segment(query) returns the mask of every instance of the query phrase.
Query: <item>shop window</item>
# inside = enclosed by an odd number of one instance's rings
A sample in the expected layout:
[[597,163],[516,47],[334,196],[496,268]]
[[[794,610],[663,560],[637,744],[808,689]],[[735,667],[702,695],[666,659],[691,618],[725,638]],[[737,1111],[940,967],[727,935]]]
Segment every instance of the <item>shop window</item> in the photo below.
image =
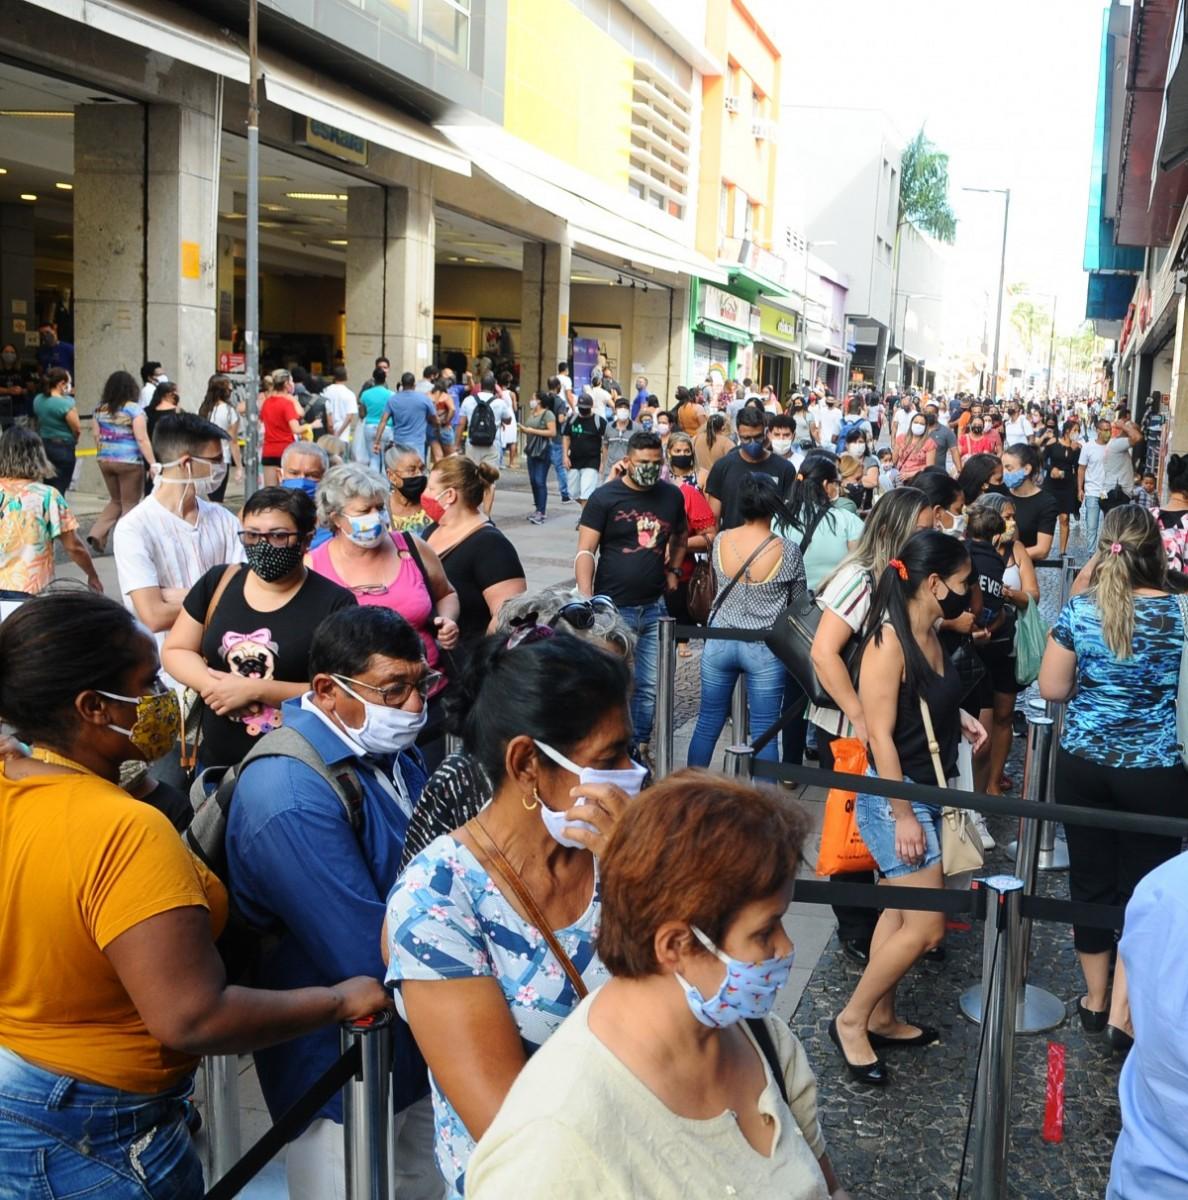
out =
[[468,67],[469,45],[470,0],[421,0],[421,41],[440,55],[464,67]]
[[732,236],[739,239],[743,239],[747,237],[750,220],[750,202],[748,196],[741,189],[735,188],[733,202],[733,223]]

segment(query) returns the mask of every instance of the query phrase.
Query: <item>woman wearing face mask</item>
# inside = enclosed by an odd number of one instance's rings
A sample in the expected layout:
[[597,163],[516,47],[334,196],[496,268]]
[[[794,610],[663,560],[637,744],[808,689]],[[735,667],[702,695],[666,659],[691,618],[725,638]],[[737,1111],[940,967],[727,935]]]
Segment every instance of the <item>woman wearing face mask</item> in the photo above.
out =
[[148,436],[151,443],[157,423],[162,416],[179,410],[181,406],[179,391],[176,383],[170,380],[163,380],[156,385],[151,399],[145,409],[145,419]]
[[690,1194],[844,1200],[817,1118],[816,1083],[802,1046],[784,1022],[769,1014],[792,965],[795,950],[782,925],[809,824],[801,810],[753,787],[702,772],[684,771],[650,789],[625,811],[601,862],[603,905],[598,947],[611,979],[587,998],[523,1070],[471,1160],[467,1193],[493,1200],[541,1200],[562,1194],[575,1200],[681,1200]]
[[1049,440],[1042,451],[1042,464],[1044,473],[1043,490],[1055,499],[1060,530],[1059,553],[1062,557],[1066,553],[1070,537],[1070,517],[1079,514],[1080,505],[1077,495],[1077,470],[1080,453],[1080,444],[1075,435],[1073,422],[1065,421],[1061,429],[1060,437]]
[[376,979],[354,979],[332,986],[273,992],[228,985],[214,942],[227,918],[224,886],[188,852],[165,816],[119,789],[120,765],[131,759],[152,761],[171,749],[180,719],[176,695],[160,685],[155,642],[123,604],[72,589],[36,597],[0,624],[0,715],[32,749],[31,755],[5,759],[0,766],[0,903],[11,918],[0,925],[0,951],[6,964],[0,983],[0,1191],[11,1197],[90,1194],[112,1200],[200,1200],[204,1193],[202,1166],[185,1125],[184,1107],[201,1054],[237,1054],[370,1014],[391,1003]]
[[[548,391],[539,391],[529,400],[529,411],[523,422],[527,468],[533,496],[534,510],[527,518],[531,524],[543,524],[546,518],[548,495],[548,476],[552,458],[552,449],[557,437],[557,420]],[[620,428],[625,414],[626,424],[630,426],[630,408],[621,403],[617,408],[612,428]],[[608,439],[612,429],[608,428]]]
[[1026,443],[1020,443],[1010,447],[1003,455],[1003,483],[1014,499],[1018,541],[1034,561],[1045,558],[1051,549],[1060,506],[1052,493],[1040,489],[1041,461],[1039,450]]
[[964,430],[958,437],[958,449],[963,461],[975,455],[988,454],[996,454],[1001,450],[996,436],[987,430],[981,411],[971,417]]
[[64,497],[72,481],[75,468],[77,443],[82,434],[70,373],[60,368],[52,368],[44,377],[39,394],[34,398],[33,409],[38,431],[44,444],[46,454],[54,468],[54,475],[49,481]]
[[[334,532],[330,539],[310,552],[306,562],[315,573],[352,592],[359,604],[389,608],[401,615],[420,635],[428,665],[438,676],[431,698],[427,727],[422,736],[422,746],[431,747],[440,736],[442,716],[439,699],[447,683],[441,651],[452,651],[459,642],[459,600],[435,551],[414,534],[392,531],[388,517],[389,488],[383,480],[362,464],[345,464],[328,472],[318,490],[318,521],[321,526]],[[432,746],[432,766],[440,759],[440,747]],[[392,446],[386,455],[399,454],[400,446]]]
[[658,412],[656,416],[654,432],[660,437],[662,451],[667,451],[668,440],[672,429],[672,420],[671,415],[667,412]]
[[[669,480],[680,488],[684,502],[688,533],[687,552],[682,564],[677,588],[664,596],[668,613],[680,623],[693,623],[688,608],[688,585],[694,569],[695,555],[710,553],[717,530],[717,521],[698,482],[692,440],[686,433],[674,432],[669,437],[667,467]],[[679,640],[678,655],[683,658],[691,657],[692,653],[687,640]]]
[[148,435],[145,413],[138,400],[140,390],[131,374],[125,371],[116,371],[106,380],[101,398],[93,413],[94,430],[98,451],[98,465],[110,498],[89,532],[87,540],[95,554],[104,554],[110,533],[121,517],[127,514],[143,498],[145,487],[145,469],[154,466],[155,459]]
[[240,762],[261,735],[280,725],[283,702],[308,690],[308,658],[312,634],[323,617],[357,602],[350,591],[307,569],[303,561],[317,519],[314,504],[303,491],[277,487],[259,489],[243,505],[241,538],[248,564],[212,567],[190,591],[163,647],[162,661],[169,674],[199,694],[204,703],[197,757],[202,767],[226,767]]
[[422,452],[412,446],[396,443],[389,447],[384,456],[385,473],[392,488],[387,502],[392,531],[409,534],[419,534],[431,523],[420,502],[428,481]]
[[[239,444],[240,417],[232,401],[232,384],[228,375],[216,374],[209,379],[206,395],[199,409],[199,417],[210,422],[223,430],[226,435],[223,445],[224,468],[229,468],[233,462],[237,481],[242,483],[244,476]],[[223,503],[229,476],[225,474],[219,486],[209,497],[213,502]]]
[[982,495],[988,492],[1005,493],[1002,481],[1003,469],[1001,459],[988,453],[975,455],[964,460],[962,469],[957,478],[966,505],[972,505]]
[[912,415],[906,431],[895,439],[894,454],[894,464],[899,473],[901,484],[910,484],[913,476],[925,468],[934,464],[937,452],[937,445],[928,435],[928,428],[925,416],[921,412]]
[[629,672],[622,658],[566,635],[539,636],[539,626],[525,626],[519,637],[493,637],[478,647],[451,703],[467,751],[477,759],[495,791],[490,804],[463,826],[429,844],[404,870],[389,898],[385,934],[389,984],[398,986],[411,1030],[429,1066],[434,1104],[438,1162],[452,1197],[461,1197],[469,1157],[532,1051],[544,1043],[579,1002],[581,993],[607,978],[593,946],[601,911],[595,856],[602,853],[616,820],[641,785],[646,771],[630,760]]
[[955,536],[961,536],[964,530],[963,510],[965,505],[964,495],[957,481],[941,468],[933,467],[919,473],[914,479],[912,485],[924,493],[934,511],[934,519],[932,527]]
[[433,522],[423,534],[430,548],[436,552],[459,601],[460,648],[464,652],[492,629],[504,600],[528,590],[523,567],[513,544],[491,521],[482,508],[485,495],[499,478],[498,470],[489,463],[478,464],[463,456],[453,456],[434,465],[421,503]]
[[[971,577],[970,558],[963,541],[928,529],[912,536],[879,579],[866,627],[867,641],[861,661],[858,689],[869,736],[872,772],[884,779],[936,783],[936,759],[946,780],[956,774],[958,740],[963,734],[978,749],[987,737],[984,728],[960,709],[962,681],[937,636],[936,625],[964,609]],[[944,914],[887,908],[875,928],[867,966],[850,1000],[828,1028],[853,1080],[871,1086],[885,1086],[889,1074],[877,1050],[929,1045],[939,1037],[936,1029],[900,1021],[895,1012],[895,990],[901,978],[922,955],[942,943],[944,933]],[[859,794],[855,803],[856,822],[885,882],[896,886],[942,888],[939,806]],[[940,747],[934,759],[930,744]]]

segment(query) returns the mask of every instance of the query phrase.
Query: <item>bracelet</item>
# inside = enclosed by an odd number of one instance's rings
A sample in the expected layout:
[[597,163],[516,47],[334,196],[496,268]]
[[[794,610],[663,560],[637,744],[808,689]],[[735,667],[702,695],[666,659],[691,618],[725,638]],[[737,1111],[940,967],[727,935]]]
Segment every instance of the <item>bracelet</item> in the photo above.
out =
[[596,556],[593,551],[586,549],[581,549],[574,555],[574,563],[576,564],[577,559],[585,555],[586,555],[596,560]]

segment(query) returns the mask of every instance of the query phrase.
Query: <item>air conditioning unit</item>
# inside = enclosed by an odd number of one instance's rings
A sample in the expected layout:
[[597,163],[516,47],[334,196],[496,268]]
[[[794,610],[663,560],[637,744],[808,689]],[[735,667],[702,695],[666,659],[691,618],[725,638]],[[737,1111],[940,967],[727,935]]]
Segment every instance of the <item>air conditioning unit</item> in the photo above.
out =
[[758,140],[766,140],[769,133],[769,125],[767,121],[763,120],[756,120],[752,122],[751,131],[754,138]]
[[724,108],[727,113],[738,114],[741,108],[740,98],[736,95],[726,95],[724,98]]

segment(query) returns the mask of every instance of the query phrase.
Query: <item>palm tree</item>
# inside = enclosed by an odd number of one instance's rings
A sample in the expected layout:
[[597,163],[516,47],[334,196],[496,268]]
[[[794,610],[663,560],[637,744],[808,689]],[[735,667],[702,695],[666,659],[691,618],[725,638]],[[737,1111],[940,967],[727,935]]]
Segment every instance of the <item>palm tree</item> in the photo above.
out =
[[1011,312],[1010,321],[1018,334],[1029,365],[1037,342],[1041,342],[1047,334],[1050,322],[1050,315],[1047,310],[1039,307],[1030,300],[1024,299],[1016,302]]

